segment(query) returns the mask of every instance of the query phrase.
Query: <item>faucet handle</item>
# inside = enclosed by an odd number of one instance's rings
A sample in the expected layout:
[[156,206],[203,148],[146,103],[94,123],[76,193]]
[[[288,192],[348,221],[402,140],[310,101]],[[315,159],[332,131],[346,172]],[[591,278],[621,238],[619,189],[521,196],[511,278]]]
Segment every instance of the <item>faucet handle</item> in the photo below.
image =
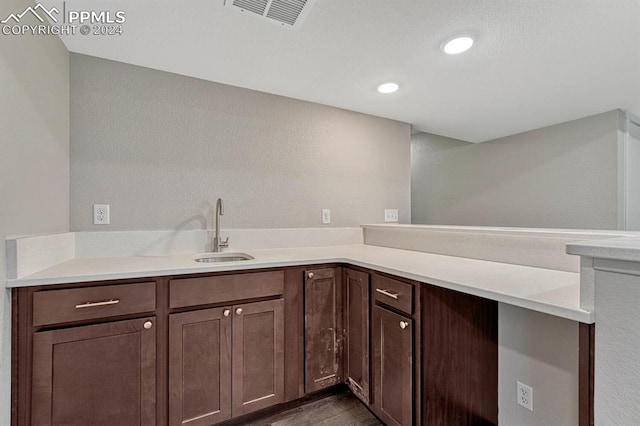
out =
[[227,237],[227,238],[223,240],[224,239],[220,238],[219,246],[224,247],[228,247],[229,243],[229,237]]

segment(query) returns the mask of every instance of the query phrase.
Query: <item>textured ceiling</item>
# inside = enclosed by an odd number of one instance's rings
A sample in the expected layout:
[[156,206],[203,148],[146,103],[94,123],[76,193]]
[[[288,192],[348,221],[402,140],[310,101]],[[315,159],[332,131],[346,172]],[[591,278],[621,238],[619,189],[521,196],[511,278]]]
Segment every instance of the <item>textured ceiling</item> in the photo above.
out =
[[[317,0],[299,30],[288,30],[224,6],[224,0],[192,1],[66,1],[66,9],[124,9],[127,18],[122,36],[71,35],[62,39],[71,51],[367,113],[411,123],[417,129],[473,142],[480,142],[609,110],[640,105],[640,0],[502,0],[485,1],[427,0]],[[459,33],[473,34],[477,42],[471,50],[456,57],[442,54],[440,43]],[[375,91],[376,85],[390,79],[402,85],[396,94],[382,96]],[[49,0],[42,3],[63,6],[61,1]]]

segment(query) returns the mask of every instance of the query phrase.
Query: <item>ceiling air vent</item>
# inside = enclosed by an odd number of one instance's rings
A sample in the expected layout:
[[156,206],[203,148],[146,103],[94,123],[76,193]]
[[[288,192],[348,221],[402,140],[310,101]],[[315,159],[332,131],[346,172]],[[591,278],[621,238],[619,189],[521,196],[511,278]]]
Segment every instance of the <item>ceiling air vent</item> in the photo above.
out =
[[225,5],[233,8],[267,20],[280,25],[284,27],[296,29],[299,27],[311,8],[312,3],[316,0],[225,0]]

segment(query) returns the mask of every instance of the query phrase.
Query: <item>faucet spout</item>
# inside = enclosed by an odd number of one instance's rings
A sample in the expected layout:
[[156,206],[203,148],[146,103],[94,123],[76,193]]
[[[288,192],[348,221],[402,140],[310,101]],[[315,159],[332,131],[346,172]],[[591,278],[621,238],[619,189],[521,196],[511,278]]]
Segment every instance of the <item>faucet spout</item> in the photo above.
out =
[[229,240],[227,236],[226,240],[221,240],[220,233],[220,216],[224,215],[222,199],[218,198],[216,202],[215,213],[215,236],[213,242],[213,252],[220,252],[222,248],[228,247],[228,242]]

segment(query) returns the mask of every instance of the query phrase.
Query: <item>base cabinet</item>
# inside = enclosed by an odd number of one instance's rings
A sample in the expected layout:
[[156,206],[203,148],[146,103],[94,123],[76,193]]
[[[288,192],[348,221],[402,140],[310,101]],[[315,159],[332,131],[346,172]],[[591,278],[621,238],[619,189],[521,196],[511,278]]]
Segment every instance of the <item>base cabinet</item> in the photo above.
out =
[[369,352],[370,342],[370,291],[369,274],[345,268],[344,272],[345,280],[345,291],[346,295],[344,312],[346,336],[345,363],[345,375],[347,384],[352,393],[366,404],[370,404],[370,356]]
[[13,291],[13,371],[14,391],[12,426],[43,425],[208,426],[229,421],[234,425],[260,414],[256,412],[344,382],[386,425],[454,425],[497,424],[497,302],[353,266],[328,265],[272,271],[197,275],[71,286],[22,288]]
[[233,306],[232,373],[232,413],[234,417],[245,414],[283,402],[284,398],[284,299]]
[[178,425],[208,426],[231,418],[231,308],[223,308],[209,309],[169,315],[169,424],[173,426]]
[[309,270],[305,272],[305,300],[304,304],[305,330],[305,392],[310,393],[342,382],[342,319],[343,315],[342,306],[343,297],[341,281],[339,276],[340,268],[326,268],[324,269]]
[[284,401],[284,324],[283,320],[284,304],[282,299],[274,300],[170,315],[169,362],[169,409],[170,425],[207,426],[261,409]]
[[410,425],[414,423],[413,406],[414,400],[413,359],[414,353],[413,320],[409,318],[376,305],[373,309],[372,320],[372,337],[374,358],[373,362],[374,384],[373,411],[388,425]]
[[95,425],[150,426],[156,424],[156,340],[155,317],[123,321],[38,332],[33,335],[33,363],[31,424],[40,426],[51,425]]

